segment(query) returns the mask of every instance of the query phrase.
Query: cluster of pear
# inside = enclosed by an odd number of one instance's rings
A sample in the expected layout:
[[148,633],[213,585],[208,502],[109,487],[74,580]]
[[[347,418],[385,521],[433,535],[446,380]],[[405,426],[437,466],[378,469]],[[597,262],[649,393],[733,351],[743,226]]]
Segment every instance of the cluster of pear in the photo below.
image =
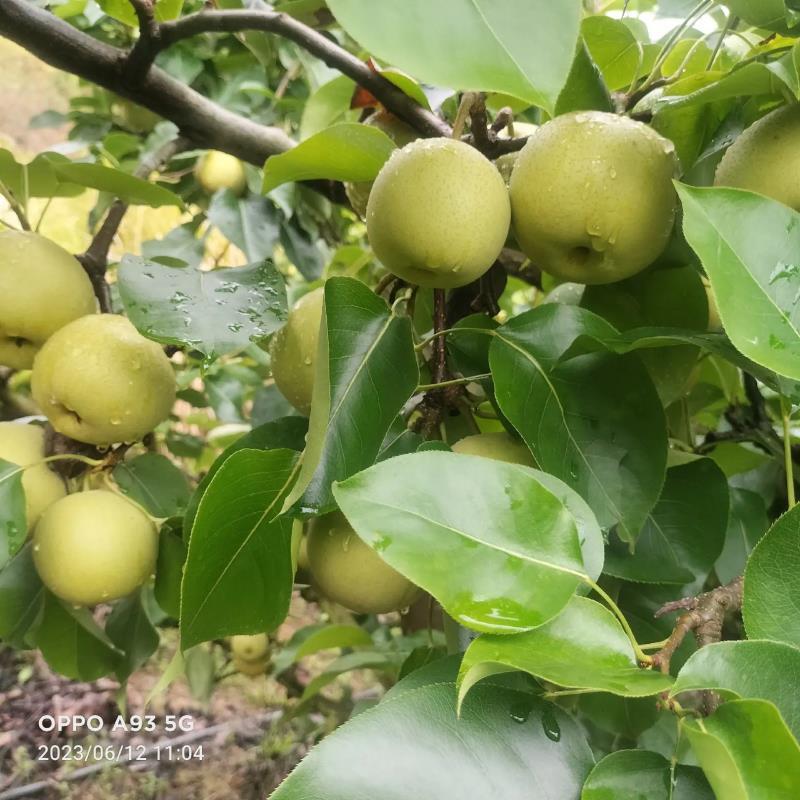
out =
[[[0,363],[18,370],[31,368],[31,396],[56,432],[80,442],[103,447],[116,443],[138,441],[169,414],[175,399],[175,380],[171,365],[160,346],[144,338],[126,318],[111,314],[98,314],[92,286],[81,264],[58,245],[34,233],[5,230],[0,233]],[[22,484],[26,503],[26,523],[33,536],[33,559],[46,588],[73,605],[88,606],[125,596],[142,584],[154,570],[158,539],[152,521],[136,504],[110,490],[100,489],[69,494],[64,481],[47,466],[44,429],[35,425],[0,423],[0,458],[23,468]]]
[[[678,198],[672,184],[678,166],[673,144],[649,127],[623,116],[601,112],[578,112],[560,116],[535,129],[520,153],[492,163],[464,142],[442,138],[414,140],[394,151],[369,189],[366,210],[367,231],[373,251],[388,270],[410,283],[430,288],[453,289],[473,282],[486,272],[498,257],[512,229],[518,244],[535,265],[563,281],[597,284],[616,282],[642,271],[662,253],[673,230]],[[387,129],[385,121],[371,121],[402,145],[409,132]],[[366,189],[359,183],[359,195],[349,191],[357,210]]]

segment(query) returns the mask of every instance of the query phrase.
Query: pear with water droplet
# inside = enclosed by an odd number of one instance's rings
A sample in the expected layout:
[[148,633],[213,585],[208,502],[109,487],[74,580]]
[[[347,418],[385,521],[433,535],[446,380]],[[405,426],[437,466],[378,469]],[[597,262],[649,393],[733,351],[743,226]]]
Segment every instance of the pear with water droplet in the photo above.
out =
[[44,429],[37,425],[30,425],[8,422],[0,422],[0,459],[22,467],[29,467],[22,474],[22,485],[25,496],[26,518],[29,531],[33,528],[44,511],[53,503],[66,495],[66,490],[63,480],[45,464],[40,463],[45,457],[45,438]]
[[672,182],[677,165],[673,144],[643,123],[605,112],[578,112],[560,116],[542,126],[523,148],[512,173],[510,188],[514,232],[523,251],[537,266],[561,280],[587,284],[613,283],[642,271],[658,257],[667,245],[676,216],[677,196]]
[[278,388],[284,396],[297,410],[306,415],[310,414],[314,381],[315,368],[324,296],[324,291],[322,287],[305,294],[295,305],[289,315],[286,323],[271,339],[269,349],[273,377]]
[[31,382],[33,397],[56,430],[72,439],[96,445],[138,441],[168,416],[175,399],[175,378],[171,364],[160,346],[142,336],[126,318],[111,313],[84,317],[68,324],[50,338],[35,359]]
[[[377,128],[390,137],[398,147],[402,147],[418,138],[418,133],[406,123],[386,110],[379,110],[363,121],[366,125]],[[345,189],[347,196],[359,217],[365,218],[368,200],[374,181],[361,181],[357,182],[345,182]]]
[[54,332],[76,318],[93,313],[96,309],[96,301],[90,280],[80,263],[59,245],[35,233],[3,229],[0,233],[0,364],[16,369],[29,369],[39,349]]
[[147,515],[130,501],[109,490],[92,490],[69,495],[53,503],[40,518],[33,535],[33,555],[35,566],[45,586],[65,602],[78,606],[92,606],[102,602],[110,602],[130,594],[147,581],[155,569],[158,546],[156,527]]
[[523,442],[515,439],[506,432],[491,432],[467,436],[452,445],[453,452],[462,454],[479,456],[514,464],[519,464],[534,467],[534,462],[531,452]]
[[507,187],[495,166],[475,149],[460,141],[438,138],[418,140],[394,152],[376,178],[367,207],[367,226],[370,243],[377,257],[389,271],[410,283],[425,287],[447,289],[463,286],[477,280],[491,267],[504,245],[509,230],[510,210]]
[[403,609],[409,606],[418,595],[418,588],[380,558],[376,552],[361,540],[340,511],[310,520],[307,541],[308,559],[314,585],[326,597],[358,613],[386,613]]
[[238,196],[243,193],[247,185],[246,173],[242,162],[234,156],[217,150],[210,150],[203,154],[196,163],[194,172],[195,178],[200,185],[207,193],[212,194],[222,189],[228,189]]
[[715,186],[738,188],[764,195],[800,211],[800,107],[793,104],[771,112],[746,129],[726,152],[717,169],[715,179]]

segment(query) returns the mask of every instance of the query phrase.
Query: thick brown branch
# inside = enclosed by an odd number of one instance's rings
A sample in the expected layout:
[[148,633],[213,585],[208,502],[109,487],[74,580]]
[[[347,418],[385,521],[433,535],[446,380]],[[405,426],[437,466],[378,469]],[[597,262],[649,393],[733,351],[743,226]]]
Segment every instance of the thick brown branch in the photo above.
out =
[[286,14],[270,11],[231,10],[227,11],[205,11],[161,24],[158,44],[161,49],[183,39],[207,32],[224,32],[231,33],[249,30],[277,34],[294,42],[367,90],[389,110],[403,119],[425,136],[450,136],[450,129],[447,123],[417,103],[384,77],[370,69],[368,65],[324,35]]
[[59,69],[73,74],[146,107],[177,125],[183,134],[198,146],[222,150],[258,166],[262,166],[267,157],[290,149],[295,143],[283,130],[261,125],[225,109],[153,66],[142,79],[132,81],[126,71],[127,52],[98,41],[26,0],[1,0],[0,5],[0,34],[22,46],[47,63]]

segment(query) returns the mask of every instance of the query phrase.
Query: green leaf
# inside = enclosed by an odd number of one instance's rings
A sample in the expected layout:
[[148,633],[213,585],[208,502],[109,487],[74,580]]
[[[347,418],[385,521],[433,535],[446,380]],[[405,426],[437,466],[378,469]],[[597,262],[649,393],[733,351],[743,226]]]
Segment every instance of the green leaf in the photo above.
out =
[[162,610],[174,619],[180,619],[180,591],[184,564],[186,560],[186,547],[180,535],[170,530],[165,526],[161,531],[159,537],[159,549],[157,561],[154,593],[156,601]]
[[159,635],[149,618],[142,602],[141,591],[116,603],[106,621],[105,631],[109,639],[124,654],[116,667],[117,678],[123,681],[145,663],[156,650],[159,643]]
[[51,161],[51,165],[56,176],[61,183],[70,183],[106,192],[131,205],[143,205],[156,208],[166,206],[183,207],[183,202],[179,196],[165,188],[117,169],[97,164],[58,161]]
[[[579,31],[581,5],[575,0],[554,3],[547,0],[508,0],[500,5],[484,0],[391,0],[375,3],[368,0],[329,0],[328,5],[344,29],[374,56],[391,63],[426,83],[461,90],[480,90],[506,93],[552,111],[569,72]],[[458,56],[454,58],[453,37],[457,31]]]
[[580,800],[714,800],[714,796],[700,770],[692,767],[677,766],[673,776],[673,767],[667,759],[656,753],[644,750],[621,750],[606,756],[595,766],[584,785]]
[[117,465],[111,474],[123,493],[141,505],[153,516],[163,518],[180,515],[186,507],[191,493],[187,478],[171,461],[164,456],[156,453],[147,453]]
[[[743,573],[750,553],[770,526],[764,500],[760,495],[752,491],[731,487],[729,517],[724,548],[715,565],[715,571],[720,582],[725,585]],[[745,457],[750,454],[745,450]],[[754,637],[758,638],[772,638],[770,637]],[[745,589],[745,600],[747,594]]]
[[300,139],[305,140],[318,133],[341,119],[349,111],[356,85],[350,78],[340,75],[321,86],[308,100],[304,106],[300,126]]
[[[605,319],[619,331],[626,331],[654,327],[680,329],[704,333],[708,327],[708,305],[706,293],[698,270],[691,266],[647,271],[624,281],[607,285],[587,286],[582,296],[580,305]],[[638,353],[652,379],[664,406],[668,406],[684,396],[687,383],[697,363],[699,352],[698,347],[688,345],[641,349]]]
[[800,731],[800,698],[792,676],[800,675],[800,650],[783,643],[759,640],[723,642],[707,645],[694,653],[679,672],[671,692],[674,697],[685,691],[709,689],[719,692],[725,697],[762,699],[773,702],[796,737]]
[[252,342],[263,338],[283,325],[287,317],[286,291],[282,276],[271,262],[267,261],[243,267],[202,271],[191,268],[170,267],[135,256],[125,255],[118,272],[120,294],[127,315],[143,335],[162,343],[184,346],[201,351],[210,359],[241,350]]
[[292,520],[286,517],[276,518],[297,474],[297,454],[288,450],[265,451],[244,449],[236,452],[225,461],[211,481],[199,504],[190,539],[181,592],[181,643],[184,650],[203,641],[234,634],[253,634],[272,630],[283,621],[288,610],[293,580],[290,549]]
[[800,380],[800,268],[796,256],[800,243],[800,214],[781,204],[753,193],[732,189],[700,189],[678,185],[684,209],[684,229],[687,240],[700,258],[709,276],[724,327],[734,345],[747,357],[779,374]]
[[574,597],[559,615],[537,629],[512,636],[483,635],[471,643],[464,656],[459,675],[459,707],[480,678],[487,665],[523,671],[545,681],[570,689],[588,689],[632,697],[648,696],[669,689],[673,678],[660,672],[639,668],[631,643],[619,622],[607,608],[588,598]]
[[489,354],[499,407],[526,441],[540,467],[564,481],[587,501],[604,529],[618,524],[618,533],[624,540],[633,542],[656,501],[664,479],[667,446],[666,425],[660,401],[646,371],[637,357],[595,353],[559,362],[578,336],[590,334],[600,337],[620,335],[609,324],[592,313],[578,307],[548,304],[516,317],[496,331]]
[[434,596],[452,617],[468,627],[490,633],[515,633],[542,625],[562,610],[585,577],[575,519],[562,502],[538,480],[535,470],[479,457],[440,452],[421,452],[384,461],[333,487],[336,500],[359,536],[389,564]]
[[184,531],[191,531],[198,505],[210,482],[228,458],[237,451],[244,449],[271,450],[278,449],[287,449],[299,452],[303,449],[309,421],[301,417],[286,417],[263,424],[255,428],[228,446],[214,462],[199,482],[187,506],[184,521]]
[[36,622],[43,608],[44,589],[33,562],[31,545],[22,549],[4,568],[0,569],[0,640],[20,648],[24,647],[26,635]]
[[[97,0],[100,6],[107,15],[132,27],[138,27],[138,20],[132,4],[127,0]],[[180,14],[185,0],[155,0],[154,6],[156,20],[160,22],[176,18]]]
[[800,529],[800,506],[795,506],[777,520],[752,552],[745,574],[743,605],[743,616],[748,637],[752,639],[771,639],[788,643],[800,647],[800,548],[798,540]]
[[307,446],[303,456],[300,477],[287,503],[293,504],[302,497],[301,506],[307,512],[325,511],[333,507],[331,482],[345,479],[375,462],[387,432],[402,408],[415,391],[419,378],[410,320],[405,316],[395,316],[384,301],[361,282],[350,278],[331,278],[326,282]]
[[26,516],[26,506],[24,490],[22,486],[23,469],[17,465],[0,459],[0,569],[4,566],[20,548],[27,537],[28,531]]
[[574,111],[597,110],[610,112],[614,109],[609,93],[599,69],[593,61],[584,41],[580,38],[576,51],[574,60],[566,82],[558,98],[555,110],[556,117]]
[[640,73],[643,57],[642,46],[628,27],[621,21],[603,16],[589,16],[581,23],[581,34],[593,61],[598,67],[603,75],[608,88],[613,92],[629,87]]
[[273,660],[274,673],[278,674],[300,659],[323,650],[348,648],[362,646],[371,646],[373,641],[370,635],[363,629],[355,625],[341,624],[321,624],[306,626],[295,633],[287,644]]
[[800,748],[775,707],[769,702],[751,699],[731,701],[724,704],[710,717],[700,720],[684,720],[683,725],[692,748],[712,787],[716,797],[726,800],[789,800],[800,796]]
[[69,163],[67,158],[59,154],[46,152],[38,155],[30,162],[26,164],[19,163],[9,150],[0,149],[0,182],[20,201],[34,197],[74,197],[85,191],[85,186],[69,183],[64,183],[56,174],[52,164],[61,161]]
[[267,193],[287,182],[315,179],[326,179],[342,181],[369,181],[374,179],[396,146],[389,136],[375,127],[353,123],[342,123],[326,129],[312,136],[287,152],[269,157],[266,162],[264,172],[263,192]]
[[95,622],[89,610],[69,608],[49,592],[45,592],[43,615],[35,634],[35,643],[52,669],[72,680],[91,681],[115,671],[122,655]]
[[268,199],[254,195],[240,197],[230,190],[214,193],[208,211],[209,222],[220,230],[225,237],[242,251],[250,262],[262,262],[272,259],[274,249],[279,240],[281,215],[276,206]]
[[455,684],[441,683],[410,690],[355,717],[316,746],[272,796],[272,800],[303,800],[323,797],[328,800],[408,800],[412,798],[436,798],[440,800],[485,800],[491,796],[508,800],[577,800],[585,778],[594,761],[579,726],[560,709],[523,693],[494,687],[477,687],[464,707],[460,719],[455,718]]
[[632,552],[626,544],[613,537],[607,550],[604,572],[615,577],[638,582],[682,585],[707,576],[723,548],[726,532],[729,508],[728,484],[725,476],[715,462],[706,457],[668,469],[664,487],[657,503],[648,516]]

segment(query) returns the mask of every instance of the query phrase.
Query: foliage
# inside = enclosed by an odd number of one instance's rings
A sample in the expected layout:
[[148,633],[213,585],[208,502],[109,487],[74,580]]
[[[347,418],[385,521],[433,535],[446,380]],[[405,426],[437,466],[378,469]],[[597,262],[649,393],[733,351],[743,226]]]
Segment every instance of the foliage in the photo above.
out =
[[[745,129],[771,111],[800,100],[800,9],[792,2],[632,2],[284,0],[272,11],[229,0],[203,18],[252,13],[259,24],[197,23],[201,0],[148,2],[56,2],[43,3],[79,35],[116,47],[152,55],[153,68],[218,105],[204,107],[226,134],[215,138],[154,99],[141,75],[124,90],[144,108],[87,81],[67,112],[36,121],[68,123],[74,159],[51,151],[30,158],[0,149],[0,224],[11,229],[43,224],[52,198],[92,197],[92,247],[81,255],[103,310],[125,314],[143,336],[163,346],[174,366],[178,403],[145,441],[95,450],[69,442],[48,450],[73,492],[103,485],[138,505],[160,528],[156,575],[105,613],[70,607],[41,583],[26,534],[23,466],[0,457],[0,640],[14,649],[38,648],[52,669],[79,681],[113,674],[122,684],[155,653],[163,629],[177,628],[181,648],[161,681],[165,686],[195,659],[227,652],[231,635],[271,634],[271,674],[287,683],[298,662],[325,651],[337,656],[295,692],[293,714],[319,708],[328,686],[354,670],[371,669],[390,691],[318,744],[273,795],[278,800],[301,798],[584,798],[787,798],[800,796],[800,622],[800,517],[795,502],[800,392],[800,210],[746,188],[714,186],[716,166]],[[480,280],[450,291],[413,287],[387,273],[370,248],[366,225],[347,203],[342,182],[370,185],[396,148],[389,134],[361,123],[374,108],[387,108],[425,136],[455,131],[490,159],[507,158],[525,144],[513,136],[512,121],[542,125],[564,113],[619,113],[649,125],[678,156],[678,218],[664,253],[633,278],[569,289],[520,252],[514,233]],[[296,596],[323,602],[301,560],[304,522],[336,509],[385,563],[424,590],[423,603],[444,611],[443,631],[412,627],[413,613],[322,617],[287,640],[281,627]],[[268,344],[300,297],[324,285],[314,370],[314,392],[308,420],[280,395],[272,377]],[[247,189],[204,193],[192,170],[204,151],[234,142],[232,120],[252,139],[229,147],[246,160]],[[449,450],[463,436],[504,431],[529,449],[537,468]],[[0,372],[0,413],[9,420],[32,412],[28,372]],[[147,233],[131,244],[120,222],[128,204],[148,215]],[[586,196],[580,210],[622,229],[627,222]],[[800,154],[778,166],[793,186],[800,177]],[[587,232],[601,253],[618,245]]]

